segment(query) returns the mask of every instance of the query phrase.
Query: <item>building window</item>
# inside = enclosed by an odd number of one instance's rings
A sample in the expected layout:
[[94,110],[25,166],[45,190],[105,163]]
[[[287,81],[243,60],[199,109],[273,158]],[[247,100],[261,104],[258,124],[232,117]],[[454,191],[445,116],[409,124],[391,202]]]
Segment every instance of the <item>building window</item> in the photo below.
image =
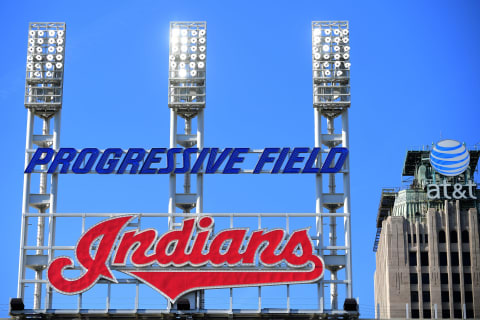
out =
[[446,252],[440,252],[439,255],[439,260],[440,260],[439,262],[440,266],[447,266],[447,256]]
[[428,252],[421,252],[421,265],[423,266],[427,266],[429,265]]
[[460,309],[456,309],[455,307],[454,312],[454,318],[462,318],[462,310]]
[[462,233],[462,243],[469,243],[469,232],[467,230],[463,230]]
[[441,284],[448,284],[448,274],[446,273],[441,273],[441,277],[440,281],[441,279]]
[[431,309],[424,309],[423,312],[423,318],[429,319],[430,317],[431,319]]
[[463,266],[470,266],[471,264],[470,257],[470,253],[468,251],[464,251],[462,254],[462,258]]
[[418,319],[419,317],[419,310],[417,309],[412,309],[412,318],[414,319]]
[[459,266],[459,263],[458,252],[451,252],[451,265],[454,266]]
[[415,266],[417,265],[416,252],[409,252],[409,260],[410,266]]
[[472,308],[471,307],[467,307],[466,310],[466,317],[472,319],[474,318],[474,313]]
[[409,234],[407,236],[408,242],[410,245],[411,241],[411,235]]
[[456,231],[451,231],[450,234],[450,242],[452,243],[456,243],[458,242],[458,238],[457,233]]
[[450,309],[446,308],[447,309],[442,309],[442,317],[445,318],[450,318]]
[[423,301],[424,303],[429,302],[430,302],[430,292],[428,291],[423,291],[422,295]]
[[429,274],[427,273],[423,273],[422,276],[422,284],[429,284]]
[[414,243],[418,242],[416,240],[416,234],[414,234],[413,237],[413,243]]
[[472,284],[472,282],[471,273],[464,273],[464,285],[468,285]]
[[473,298],[472,291],[465,291],[465,302],[468,303],[473,303]]
[[446,243],[446,239],[445,232],[444,230],[440,230],[439,233],[438,238],[439,236],[439,243]]
[[452,273],[452,283],[455,284],[460,284],[460,274],[458,273]]
[[428,234],[425,234],[424,236],[424,240],[425,244],[428,244]]
[[418,292],[416,291],[411,291],[411,302],[414,303],[418,302]]
[[418,284],[418,277],[417,273],[410,273],[410,284]]
[[449,292],[447,291],[442,291],[441,294],[441,301],[447,303],[449,302]]
[[461,292],[459,291],[453,291],[453,302],[456,303],[460,304],[461,302]]

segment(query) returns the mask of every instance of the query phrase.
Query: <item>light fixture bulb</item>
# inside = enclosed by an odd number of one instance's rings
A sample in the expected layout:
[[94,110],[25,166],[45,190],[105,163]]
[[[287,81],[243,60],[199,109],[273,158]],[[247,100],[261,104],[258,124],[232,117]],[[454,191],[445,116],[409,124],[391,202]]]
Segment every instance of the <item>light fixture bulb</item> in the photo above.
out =
[[182,37],[183,36],[187,36],[188,34],[188,33],[187,29],[182,29],[181,32]]
[[56,60],[61,61],[63,58],[64,57],[60,54],[57,54],[56,56]]
[[182,37],[180,40],[181,43],[183,44],[187,44],[188,40],[188,38],[186,37]]
[[325,54],[324,53],[323,58],[326,60],[330,59],[330,55],[329,54]]
[[203,69],[205,65],[204,62],[198,62],[198,68],[202,69],[202,67]]
[[336,35],[339,35],[340,33],[341,32],[337,29],[334,29],[333,33]]
[[199,56],[200,60],[205,60],[206,56],[205,54],[200,54]]
[[57,52],[61,52],[59,53],[63,52],[63,47],[62,46],[58,46],[57,48]]
[[40,63],[36,63],[35,66],[36,69],[41,69],[41,64]]
[[191,38],[190,40],[192,44],[195,44],[197,42],[197,38]]
[[329,67],[329,63],[328,62],[324,62],[323,65],[324,68],[328,68]]
[[171,62],[170,66],[171,66],[172,69],[175,69],[177,65],[177,63],[175,62]]
[[35,40],[31,38],[29,39],[29,43],[33,45],[35,42]]
[[182,60],[186,60],[187,56],[187,55],[182,53],[181,55],[180,53],[180,59]]
[[197,58],[197,54],[191,54],[190,56],[192,60],[196,60]]
[[330,43],[331,42],[331,38],[330,37],[326,37],[325,40],[326,43]]
[[319,52],[319,48],[318,47],[314,47],[313,49],[313,53],[318,53]]
[[343,72],[339,70],[339,71],[336,72],[337,76],[342,76],[343,74]]
[[321,29],[317,28],[315,29],[314,29],[313,33],[316,37],[317,36],[321,34]]
[[205,46],[200,46],[199,48],[200,52],[205,52],[206,48]]
[[348,53],[344,53],[343,56],[343,57],[345,60],[349,59],[349,54]]
[[321,54],[320,53],[316,53],[315,55],[314,53],[314,59],[316,60],[320,60],[321,58]]
[[340,46],[334,46],[334,51],[338,52],[339,50],[340,52]]
[[53,53],[55,51],[55,47],[48,47],[48,52]]
[[47,69],[51,69],[53,65],[51,64],[53,63],[48,62],[47,61],[46,66]]
[[55,43],[55,39],[53,38],[49,38],[48,41],[49,44],[54,44]]
[[190,62],[189,65],[189,67],[193,69],[194,67],[195,69],[195,64],[196,66],[195,62]]
[[54,60],[54,56],[52,54],[48,54],[50,55],[47,55],[47,60],[50,61]]
[[41,73],[37,71],[34,73],[35,77],[40,77],[41,75]]
[[63,37],[64,35],[64,31],[63,30],[59,30],[57,33],[58,37]]
[[64,40],[60,38],[58,39],[57,40],[57,44],[61,45],[62,43],[63,45]]
[[346,52],[350,51],[350,46],[344,46],[344,51]]
[[344,64],[345,68],[348,69],[351,67],[351,63],[347,62],[345,63]]
[[38,32],[38,36],[43,36],[44,35],[44,31],[40,30]]
[[329,70],[325,70],[324,72],[325,76],[330,76],[331,75],[331,71]]
[[52,77],[52,75],[53,75],[51,71],[47,71],[46,74],[47,77]]
[[195,46],[191,46],[191,48],[190,48],[192,52],[196,52],[197,51],[197,47]]
[[180,62],[179,65],[180,68],[183,69],[185,68],[186,64],[184,62]]
[[341,62],[340,61],[336,61],[335,63],[335,67],[338,68],[341,66]]
[[181,77],[185,77],[187,73],[185,69],[181,69],[180,71],[179,69],[179,76]]
[[176,53],[176,52],[180,51],[179,50],[178,46],[173,46],[172,48],[172,52]]
[[27,57],[28,62],[29,61],[33,61],[33,56],[29,55]]
[[190,73],[191,76],[194,77],[197,75],[197,71],[195,70],[191,70]]
[[319,37],[314,37],[314,41],[313,39],[314,44],[317,44],[321,42],[321,38]]
[[30,36],[34,36],[35,35],[35,31],[33,30],[32,29],[29,33]]
[[42,38],[38,38],[37,41],[38,44],[43,44],[44,43],[44,39]]
[[172,36],[174,37],[178,37],[180,34],[180,30],[177,28],[173,29],[172,30]]
[[175,60],[175,56],[174,55],[170,55],[169,58],[172,62],[173,61]]
[[324,29],[324,33],[327,35],[330,35],[331,34],[331,30],[330,29],[326,29],[325,31]]
[[317,62],[316,61],[313,65],[314,69],[318,69],[320,66],[321,65]]
[[55,35],[55,31],[53,30],[49,30],[48,34],[50,37],[54,37]]
[[42,60],[42,56],[41,55],[37,55],[35,56],[36,60],[41,61]]
[[36,47],[37,54],[38,53],[42,53],[42,51],[43,51],[41,47]]
[[63,66],[63,64],[59,62],[58,61],[55,65],[55,66],[57,69],[61,69]]
[[186,45],[182,45],[181,48],[181,52],[187,52],[188,47]]
[[34,69],[33,68],[33,64],[31,63],[27,63],[27,68],[30,70]]
[[193,36],[197,36],[198,32],[196,30],[192,30],[191,35]]
[[32,53],[35,51],[35,48],[33,47],[29,47],[28,50],[31,54]]
[[343,37],[342,40],[343,43],[348,43],[349,42],[349,38],[347,37]]
[[200,44],[204,44],[206,42],[206,38],[204,37],[202,37],[198,40]]
[[202,36],[204,36],[206,34],[206,30],[203,29],[199,31],[199,35]]
[[339,42],[340,44],[341,39],[340,41],[340,37],[335,37],[334,40],[334,42],[338,44]]
[[343,35],[345,36],[349,34],[349,33],[348,29],[343,29],[342,32]]

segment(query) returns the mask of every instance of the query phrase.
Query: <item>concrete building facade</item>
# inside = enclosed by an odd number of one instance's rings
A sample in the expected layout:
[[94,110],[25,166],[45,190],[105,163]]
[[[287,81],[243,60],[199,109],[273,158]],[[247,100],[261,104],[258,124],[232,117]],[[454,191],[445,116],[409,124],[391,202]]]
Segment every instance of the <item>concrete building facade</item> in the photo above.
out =
[[[480,195],[479,189],[475,189],[475,196],[470,199],[429,199],[425,186],[432,182],[419,179],[418,170],[421,165],[428,166],[424,161],[425,153],[413,169],[413,181],[409,188],[401,191],[385,189],[382,193],[377,220],[378,231],[374,247],[376,252],[375,291],[376,317],[381,319],[388,318],[480,318],[480,253],[479,220],[478,210]],[[467,173],[462,177],[448,178],[451,184],[469,181]],[[474,152],[468,174],[476,169],[476,154]],[[406,166],[411,165],[409,156],[407,155]],[[437,182],[445,177],[437,176]]]

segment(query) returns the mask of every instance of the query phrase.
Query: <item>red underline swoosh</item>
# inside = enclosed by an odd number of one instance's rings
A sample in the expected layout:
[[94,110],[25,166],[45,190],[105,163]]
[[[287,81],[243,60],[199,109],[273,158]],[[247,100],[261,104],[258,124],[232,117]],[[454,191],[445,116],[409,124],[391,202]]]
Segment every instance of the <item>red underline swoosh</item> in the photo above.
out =
[[207,289],[231,287],[241,287],[261,285],[275,285],[288,283],[293,284],[314,282],[322,277],[324,268],[322,263],[317,263],[313,269],[309,271],[240,271],[233,270],[229,271],[194,271],[188,270],[179,271],[175,270],[157,271],[123,271],[143,281],[150,286],[158,291],[173,302],[182,295],[188,292],[200,289]]

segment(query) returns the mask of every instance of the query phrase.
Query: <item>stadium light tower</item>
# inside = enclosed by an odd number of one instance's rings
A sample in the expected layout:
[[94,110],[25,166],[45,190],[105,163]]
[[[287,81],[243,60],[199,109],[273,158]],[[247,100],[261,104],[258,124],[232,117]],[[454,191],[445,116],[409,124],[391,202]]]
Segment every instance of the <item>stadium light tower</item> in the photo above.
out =
[[[204,111],[206,99],[206,22],[170,22],[169,70],[169,84],[168,105],[170,109],[170,148],[175,148],[179,145],[185,148],[196,147],[200,150],[204,147]],[[177,174],[173,172],[170,176],[170,191],[168,211],[171,215],[169,221],[169,228],[173,229],[179,227],[182,223],[176,223],[174,215],[177,207],[187,214],[195,207],[197,213],[201,213],[203,209],[203,172],[196,173],[196,192],[191,191],[191,177],[189,173],[184,174],[184,193],[176,193]],[[198,309],[203,309],[203,291],[197,291],[186,295],[176,303],[176,309],[184,308],[187,303],[189,307],[194,306]],[[181,117],[184,121],[184,130],[179,132],[178,121]],[[192,134],[192,123],[196,119],[197,134]]]
[[[25,166],[28,164],[36,147],[50,147],[58,151],[60,140],[60,126],[63,91],[63,84],[66,31],[66,23],[43,23],[35,22],[29,24],[25,92],[24,104],[28,112],[26,137]],[[50,308],[52,290],[46,283],[44,271],[50,258],[54,255],[52,248],[54,240],[53,232],[49,232],[48,246],[45,246],[45,222],[48,217],[48,229],[52,231],[54,220],[48,215],[56,212],[58,173],[51,174],[51,180],[47,180],[47,173],[25,173],[24,180],[20,253],[20,263],[17,296],[24,299],[26,286],[30,283],[34,282],[33,299],[33,309],[41,309],[42,293],[46,291],[46,298],[44,308]],[[27,215],[32,208],[37,210],[40,214],[36,222],[30,221]],[[32,176],[39,176],[39,185],[36,189],[31,186]],[[36,239],[29,239],[29,226],[36,229]],[[34,271],[34,280],[26,271],[26,266]],[[42,121],[42,126],[33,126],[36,118]],[[53,128],[50,126],[53,118]]]
[[[313,97],[313,102],[315,121],[315,146],[328,149],[338,146],[349,148],[348,125],[348,110],[350,106],[350,57],[349,26],[347,21],[313,21],[312,26]],[[346,298],[352,298],[352,265],[350,228],[350,185],[349,162],[348,157],[342,171],[336,174],[329,174],[328,183],[324,183],[321,173],[316,175],[316,199],[317,225],[320,254],[325,257],[326,267],[330,272],[330,279],[324,279],[325,283],[330,283],[330,298],[332,310],[338,310],[338,292],[336,287],[340,284],[346,286]],[[337,244],[337,219],[343,217],[344,221],[343,230],[345,237],[345,242],[343,246]],[[329,236],[324,238],[324,232],[323,222],[325,213],[326,209],[329,217]],[[338,279],[338,273],[340,269],[345,269],[345,279]],[[323,297],[323,283],[319,283],[319,289],[320,297]],[[341,122],[337,121],[341,128],[335,128],[335,120],[341,116]],[[337,188],[337,178],[341,175],[343,179]]]

